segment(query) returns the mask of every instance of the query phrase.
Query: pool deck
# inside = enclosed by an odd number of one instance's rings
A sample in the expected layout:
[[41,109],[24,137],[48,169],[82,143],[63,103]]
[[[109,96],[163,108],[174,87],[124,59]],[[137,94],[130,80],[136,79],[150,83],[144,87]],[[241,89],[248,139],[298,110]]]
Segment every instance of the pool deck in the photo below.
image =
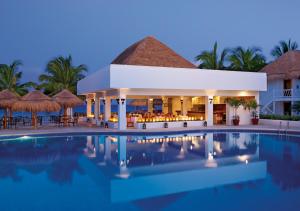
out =
[[249,125],[245,126],[221,126],[203,127],[173,128],[145,129],[147,130],[141,129],[132,129],[122,130],[102,128],[93,126],[91,127],[84,126],[70,127],[47,127],[36,129],[29,128],[23,129],[12,129],[0,130],[0,136],[15,136],[34,135],[57,134],[69,134],[92,133],[115,134],[129,134],[127,135],[134,134],[157,134],[178,133],[201,132],[220,131],[236,131],[245,132],[250,131],[254,132],[279,133],[300,134],[300,127],[295,127],[287,129],[283,127],[282,129],[277,128],[273,126],[263,125]]

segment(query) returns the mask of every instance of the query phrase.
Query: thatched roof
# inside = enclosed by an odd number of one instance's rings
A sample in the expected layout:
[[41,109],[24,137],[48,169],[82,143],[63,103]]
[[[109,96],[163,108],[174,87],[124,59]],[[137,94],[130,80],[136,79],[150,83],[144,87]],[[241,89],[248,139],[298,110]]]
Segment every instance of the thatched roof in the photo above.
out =
[[19,100],[19,96],[13,92],[7,89],[0,92],[0,108],[11,108],[14,103]]
[[73,107],[78,106],[83,104],[83,101],[76,96],[77,95],[72,94],[69,90],[65,89],[64,89],[53,97],[53,99],[63,107]]
[[196,68],[196,66],[175,52],[167,46],[153,37],[149,36],[135,43],[123,51],[116,59],[112,61],[112,64],[138,65],[145,66],[156,66],[164,67],[187,68]]
[[298,79],[300,76],[300,51],[288,51],[288,52],[281,56],[277,59],[271,63],[265,66],[261,71],[262,72],[266,72],[268,77],[268,80],[283,79]]
[[37,90],[29,93],[22,97],[21,100],[15,103],[12,108],[14,111],[18,111],[37,112],[43,112],[41,111],[50,112],[59,111],[60,109],[60,105],[51,98],[45,95],[41,92]]

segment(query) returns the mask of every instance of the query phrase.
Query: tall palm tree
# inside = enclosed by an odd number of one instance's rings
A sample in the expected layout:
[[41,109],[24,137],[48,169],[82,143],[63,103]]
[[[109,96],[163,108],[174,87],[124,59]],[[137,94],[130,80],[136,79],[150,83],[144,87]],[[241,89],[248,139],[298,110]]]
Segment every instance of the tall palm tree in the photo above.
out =
[[289,51],[298,49],[298,45],[297,42],[292,42],[290,38],[288,41],[280,41],[279,44],[274,47],[271,52],[271,55],[276,58],[280,57],[280,56]]
[[70,56],[64,58],[64,57],[61,56],[56,58],[48,62],[47,67],[45,71],[47,73],[45,74],[40,75],[39,79],[41,83],[39,88],[43,88],[45,93],[48,94],[53,95],[64,89],[67,89],[76,94],[77,88],[77,82],[85,77],[84,72],[88,71],[86,66],[82,64],[78,66],[74,66],[72,62],[72,57]]
[[264,56],[261,52],[261,49],[254,47],[245,49],[241,47],[237,47],[237,48],[232,49],[229,57],[230,67],[232,70],[243,71],[253,71],[251,72],[259,71],[262,67],[266,65],[266,60]]
[[23,83],[20,82],[22,77],[22,72],[17,70],[20,69],[18,68],[22,65],[21,61],[16,60],[11,64],[9,65],[5,64],[1,64],[0,67],[0,90],[8,89],[9,90],[19,94],[19,95],[23,95],[27,93],[29,88],[35,85],[33,82],[29,82]]
[[228,51],[227,49],[222,50],[222,51],[219,57],[218,52],[218,46],[217,42],[215,42],[212,51],[204,51],[196,57],[196,61],[200,61],[201,62],[199,66],[199,68],[206,69],[226,69],[225,65],[224,64],[226,60]]

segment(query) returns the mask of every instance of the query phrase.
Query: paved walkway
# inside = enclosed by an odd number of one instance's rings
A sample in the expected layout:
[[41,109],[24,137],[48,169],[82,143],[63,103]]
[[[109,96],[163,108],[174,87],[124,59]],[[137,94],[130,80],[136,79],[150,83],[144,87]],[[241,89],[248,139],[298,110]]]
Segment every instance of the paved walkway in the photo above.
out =
[[[256,125],[258,126],[251,125],[246,126],[218,126],[206,127],[198,128],[200,127],[177,128],[172,128],[146,129],[147,130],[140,129],[129,129],[120,131],[116,129],[107,129],[96,127],[85,127],[81,126],[77,127],[45,127],[37,129],[27,128],[29,129],[14,129],[0,130],[0,136],[12,136],[16,135],[18,136],[23,135],[52,134],[65,133],[63,134],[86,133],[94,133],[117,134],[121,133],[130,134],[142,133],[143,134],[148,133],[146,134],[157,133],[168,133],[185,132],[208,131],[223,130],[252,131],[275,132],[279,132],[279,128],[277,127],[265,125]],[[286,131],[293,133],[300,133],[300,128],[291,128],[289,129],[281,129],[281,132]]]

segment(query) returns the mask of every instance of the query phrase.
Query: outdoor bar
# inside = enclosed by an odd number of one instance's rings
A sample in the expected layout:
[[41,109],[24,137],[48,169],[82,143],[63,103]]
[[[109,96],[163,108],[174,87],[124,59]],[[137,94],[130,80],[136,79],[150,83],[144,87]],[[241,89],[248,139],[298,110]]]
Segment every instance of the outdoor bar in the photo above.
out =
[[[87,119],[104,126],[124,130],[128,128],[146,129],[151,128],[164,128],[197,127],[210,126],[216,124],[232,124],[232,117],[238,113],[239,119],[239,124],[250,124],[250,120],[251,112],[241,107],[235,108],[229,105],[226,99],[231,98],[237,98],[245,100],[249,99],[253,99],[259,102],[259,91],[266,91],[266,74],[262,73],[210,70],[199,69],[193,64],[180,56],[159,41],[152,37],[146,37],[146,38],[132,45],[117,57],[111,64],[104,68],[91,74],[78,83],[78,94],[86,96],[87,110]],[[112,106],[117,106],[117,112],[112,112]],[[128,108],[134,106],[134,110]],[[147,109],[139,109],[142,107]]]

